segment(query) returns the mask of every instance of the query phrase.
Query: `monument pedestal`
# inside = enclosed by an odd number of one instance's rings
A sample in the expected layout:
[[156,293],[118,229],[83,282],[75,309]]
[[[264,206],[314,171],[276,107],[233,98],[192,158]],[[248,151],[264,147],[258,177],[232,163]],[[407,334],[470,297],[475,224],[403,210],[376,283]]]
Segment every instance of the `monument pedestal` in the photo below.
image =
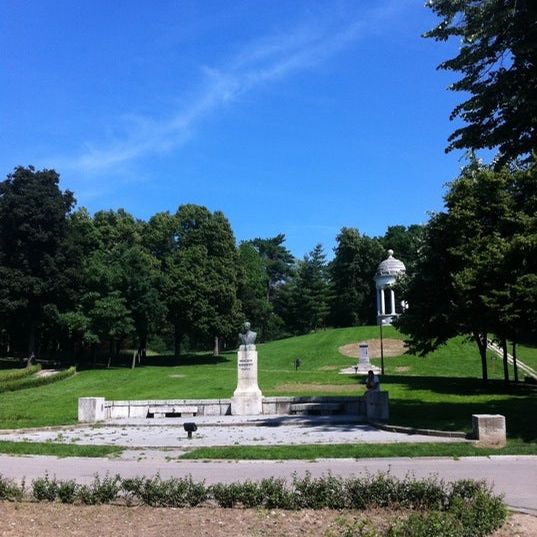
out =
[[355,367],[356,374],[367,374],[371,370],[375,375],[381,372],[380,368],[372,365],[369,360],[368,345],[365,341],[359,344],[359,360]]
[[240,345],[238,353],[238,363],[237,365],[238,379],[237,387],[231,400],[231,415],[255,415],[262,414],[262,393],[258,386],[257,375],[257,364],[258,358],[255,345]]

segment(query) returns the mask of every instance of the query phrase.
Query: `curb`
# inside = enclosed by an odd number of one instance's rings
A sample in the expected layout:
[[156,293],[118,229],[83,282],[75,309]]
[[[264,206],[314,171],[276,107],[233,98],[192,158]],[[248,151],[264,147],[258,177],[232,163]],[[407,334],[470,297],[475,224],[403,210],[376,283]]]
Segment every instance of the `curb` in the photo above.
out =
[[409,434],[411,435],[416,434],[430,436],[453,438],[459,438],[468,440],[470,439],[468,434],[460,431],[445,431],[429,429],[422,429],[395,425],[391,425],[373,421],[370,421],[369,424],[376,428],[390,432],[397,432]]

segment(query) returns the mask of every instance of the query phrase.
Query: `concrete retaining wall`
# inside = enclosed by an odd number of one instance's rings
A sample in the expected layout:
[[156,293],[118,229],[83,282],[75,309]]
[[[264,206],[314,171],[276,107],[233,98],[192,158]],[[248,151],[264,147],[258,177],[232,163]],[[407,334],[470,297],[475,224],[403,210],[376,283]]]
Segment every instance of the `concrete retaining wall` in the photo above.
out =
[[[231,399],[193,399],[105,401],[104,398],[79,398],[79,422],[93,422],[114,419],[141,418],[187,417],[200,416],[220,416],[231,415]],[[262,404],[262,415],[287,415],[305,413],[338,414],[357,415],[367,419],[367,408],[363,397],[263,397]]]

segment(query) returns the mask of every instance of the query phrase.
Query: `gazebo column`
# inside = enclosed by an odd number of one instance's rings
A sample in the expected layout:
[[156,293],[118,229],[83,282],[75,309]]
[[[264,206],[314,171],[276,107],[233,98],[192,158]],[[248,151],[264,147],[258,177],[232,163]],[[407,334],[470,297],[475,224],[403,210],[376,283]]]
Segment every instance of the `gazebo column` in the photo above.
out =
[[394,290],[390,288],[391,307],[391,315],[395,315],[396,314],[395,305],[395,297]]
[[380,305],[380,291],[377,287],[376,289],[376,295],[377,311],[377,315],[380,315],[380,310],[381,312]]
[[380,312],[382,316],[383,315],[385,314],[385,301],[384,288],[381,288],[380,290],[381,304],[381,308]]

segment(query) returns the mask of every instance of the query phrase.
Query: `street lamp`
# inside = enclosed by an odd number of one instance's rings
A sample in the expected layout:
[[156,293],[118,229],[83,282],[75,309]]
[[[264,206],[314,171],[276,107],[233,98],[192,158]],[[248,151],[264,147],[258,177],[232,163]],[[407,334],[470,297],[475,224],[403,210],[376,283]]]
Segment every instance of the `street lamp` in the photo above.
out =
[[384,360],[383,339],[383,326],[385,321],[386,320],[381,318],[379,323],[380,329],[380,334],[381,354],[381,374],[384,375]]

